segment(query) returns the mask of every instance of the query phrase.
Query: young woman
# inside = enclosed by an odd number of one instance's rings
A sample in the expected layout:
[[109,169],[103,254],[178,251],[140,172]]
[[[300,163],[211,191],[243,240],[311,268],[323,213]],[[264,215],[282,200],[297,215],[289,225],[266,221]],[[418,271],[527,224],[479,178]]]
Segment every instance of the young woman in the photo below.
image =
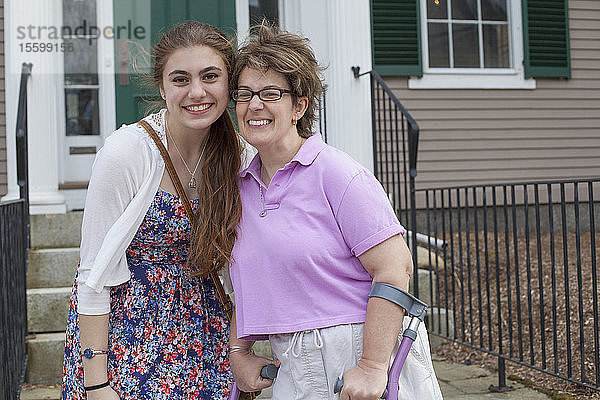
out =
[[[236,382],[241,390],[252,391],[269,386],[272,382],[259,376],[260,367],[273,361],[254,356],[250,349],[253,340],[268,338],[279,370],[273,389],[273,400],[314,399],[378,399],[385,390],[390,359],[403,323],[403,310],[387,300],[368,296],[373,281],[387,283],[407,291],[413,266],[410,253],[402,237],[405,231],[398,221],[380,184],[371,173],[344,153],[326,145],[319,135],[313,135],[317,102],[324,89],[319,77],[320,69],[306,39],[268,26],[259,26],[253,30],[248,42],[239,52],[234,70],[232,98],[235,102],[240,134],[258,150],[258,154],[240,176],[240,192],[243,211],[230,269],[236,300],[236,314],[231,326],[230,361]],[[422,325],[401,377],[401,399],[442,399],[432,367],[426,331]],[[335,380],[343,376],[345,384],[340,395],[334,394]]]
[[[241,211],[237,178],[240,167],[240,143],[226,109],[229,96],[228,80],[233,63],[233,48],[223,33],[210,25],[189,21],[165,33],[153,49],[153,72],[150,78],[160,91],[165,108],[145,118],[164,143],[197,216],[194,232],[155,143],[139,123],[123,126],[110,136],[96,158],[86,200],[82,230],[81,257],[69,311],[63,375],[63,399],[226,399],[232,382],[227,357],[228,322],[207,273],[225,265],[229,260]],[[194,245],[190,256],[190,235],[194,236]]]

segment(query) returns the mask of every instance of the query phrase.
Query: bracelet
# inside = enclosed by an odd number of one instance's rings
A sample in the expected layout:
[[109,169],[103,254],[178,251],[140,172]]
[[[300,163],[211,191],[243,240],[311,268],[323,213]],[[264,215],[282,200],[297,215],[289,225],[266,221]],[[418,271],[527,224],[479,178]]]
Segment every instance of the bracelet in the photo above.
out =
[[252,346],[232,345],[230,345],[229,348],[229,352],[230,354],[236,352],[242,351],[246,351],[249,354],[253,354]]
[[103,388],[109,386],[109,381],[107,380],[106,382],[96,385],[88,386],[84,386],[84,390],[87,391],[91,391]]

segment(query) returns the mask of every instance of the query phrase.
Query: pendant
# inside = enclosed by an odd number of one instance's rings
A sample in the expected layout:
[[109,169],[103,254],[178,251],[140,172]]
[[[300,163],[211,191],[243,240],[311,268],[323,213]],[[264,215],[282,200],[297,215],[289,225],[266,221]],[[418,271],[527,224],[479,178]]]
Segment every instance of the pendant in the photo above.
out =
[[189,182],[188,185],[191,188],[196,188],[196,181],[195,177],[192,177]]
[[264,208],[259,214],[260,217],[265,217],[267,214],[267,212]]

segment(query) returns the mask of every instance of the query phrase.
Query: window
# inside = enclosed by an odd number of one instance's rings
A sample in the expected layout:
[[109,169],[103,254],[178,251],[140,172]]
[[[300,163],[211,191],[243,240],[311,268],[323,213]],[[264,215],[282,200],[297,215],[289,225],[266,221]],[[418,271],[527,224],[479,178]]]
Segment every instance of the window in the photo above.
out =
[[277,24],[279,17],[278,4],[278,0],[248,0],[249,10],[249,18],[250,26],[261,23],[263,19],[273,22]]
[[98,42],[87,27],[97,26],[96,9],[96,0],[81,1],[75,0],[63,0],[63,21],[62,34],[66,47],[70,50],[64,52],[64,78],[66,125],[66,136],[93,135],[100,135],[98,89],[99,91],[98,60]]
[[509,25],[507,9],[507,0],[429,0],[427,4],[427,24],[428,64],[429,68],[511,68],[510,54]]
[[535,81],[530,77],[570,77],[568,10],[567,0],[371,0],[373,57],[373,66],[382,76],[409,76],[409,88],[420,89],[463,88],[534,89]]
[[421,0],[421,33],[423,52],[423,79],[409,79],[409,87],[414,89],[441,88],[506,88],[535,89],[535,81],[524,79],[520,10],[517,0]]

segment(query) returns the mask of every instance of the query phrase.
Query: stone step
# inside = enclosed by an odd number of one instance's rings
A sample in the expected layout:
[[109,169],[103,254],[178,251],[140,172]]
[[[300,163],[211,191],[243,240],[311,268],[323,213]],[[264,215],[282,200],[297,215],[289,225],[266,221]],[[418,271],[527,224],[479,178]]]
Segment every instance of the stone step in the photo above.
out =
[[[437,282],[435,273],[424,269],[418,269],[414,272],[417,274],[418,278],[419,295],[418,296],[419,300],[424,302],[430,307],[434,306],[436,295],[436,288]],[[414,295],[414,275],[410,278],[409,288],[409,292]],[[431,288],[433,288],[433,300],[431,294]]]
[[57,384],[61,382],[62,376],[62,369],[65,339],[65,331],[58,333],[49,333],[30,335],[28,342],[28,364],[26,381],[33,384]]
[[72,211],[65,214],[51,214],[31,215],[31,248],[58,248],[79,247],[81,239],[81,227],[83,211]]
[[59,288],[51,288],[27,289],[28,328],[29,332],[37,333],[50,332],[59,332],[65,330],[66,318],[72,287],[61,287]]
[[427,329],[428,327],[430,345],[433,350],[447,341],[443,337],[454,337],[454,315],[452,310],[448,310],[444,308],[432,307],[427,310]]
[[38,288],[67,287],[72,285],[79,258],[79,248],[75,247],[69,248],[41,249],[29,251],[29,262],[27,278],[27,288]]
[[20,400],[57,400],[62,399],[61,390],[61,385],[56,384],[54,385],[45,385],[39,384],[35,385],[29,384],[24,384],[21,390]]

